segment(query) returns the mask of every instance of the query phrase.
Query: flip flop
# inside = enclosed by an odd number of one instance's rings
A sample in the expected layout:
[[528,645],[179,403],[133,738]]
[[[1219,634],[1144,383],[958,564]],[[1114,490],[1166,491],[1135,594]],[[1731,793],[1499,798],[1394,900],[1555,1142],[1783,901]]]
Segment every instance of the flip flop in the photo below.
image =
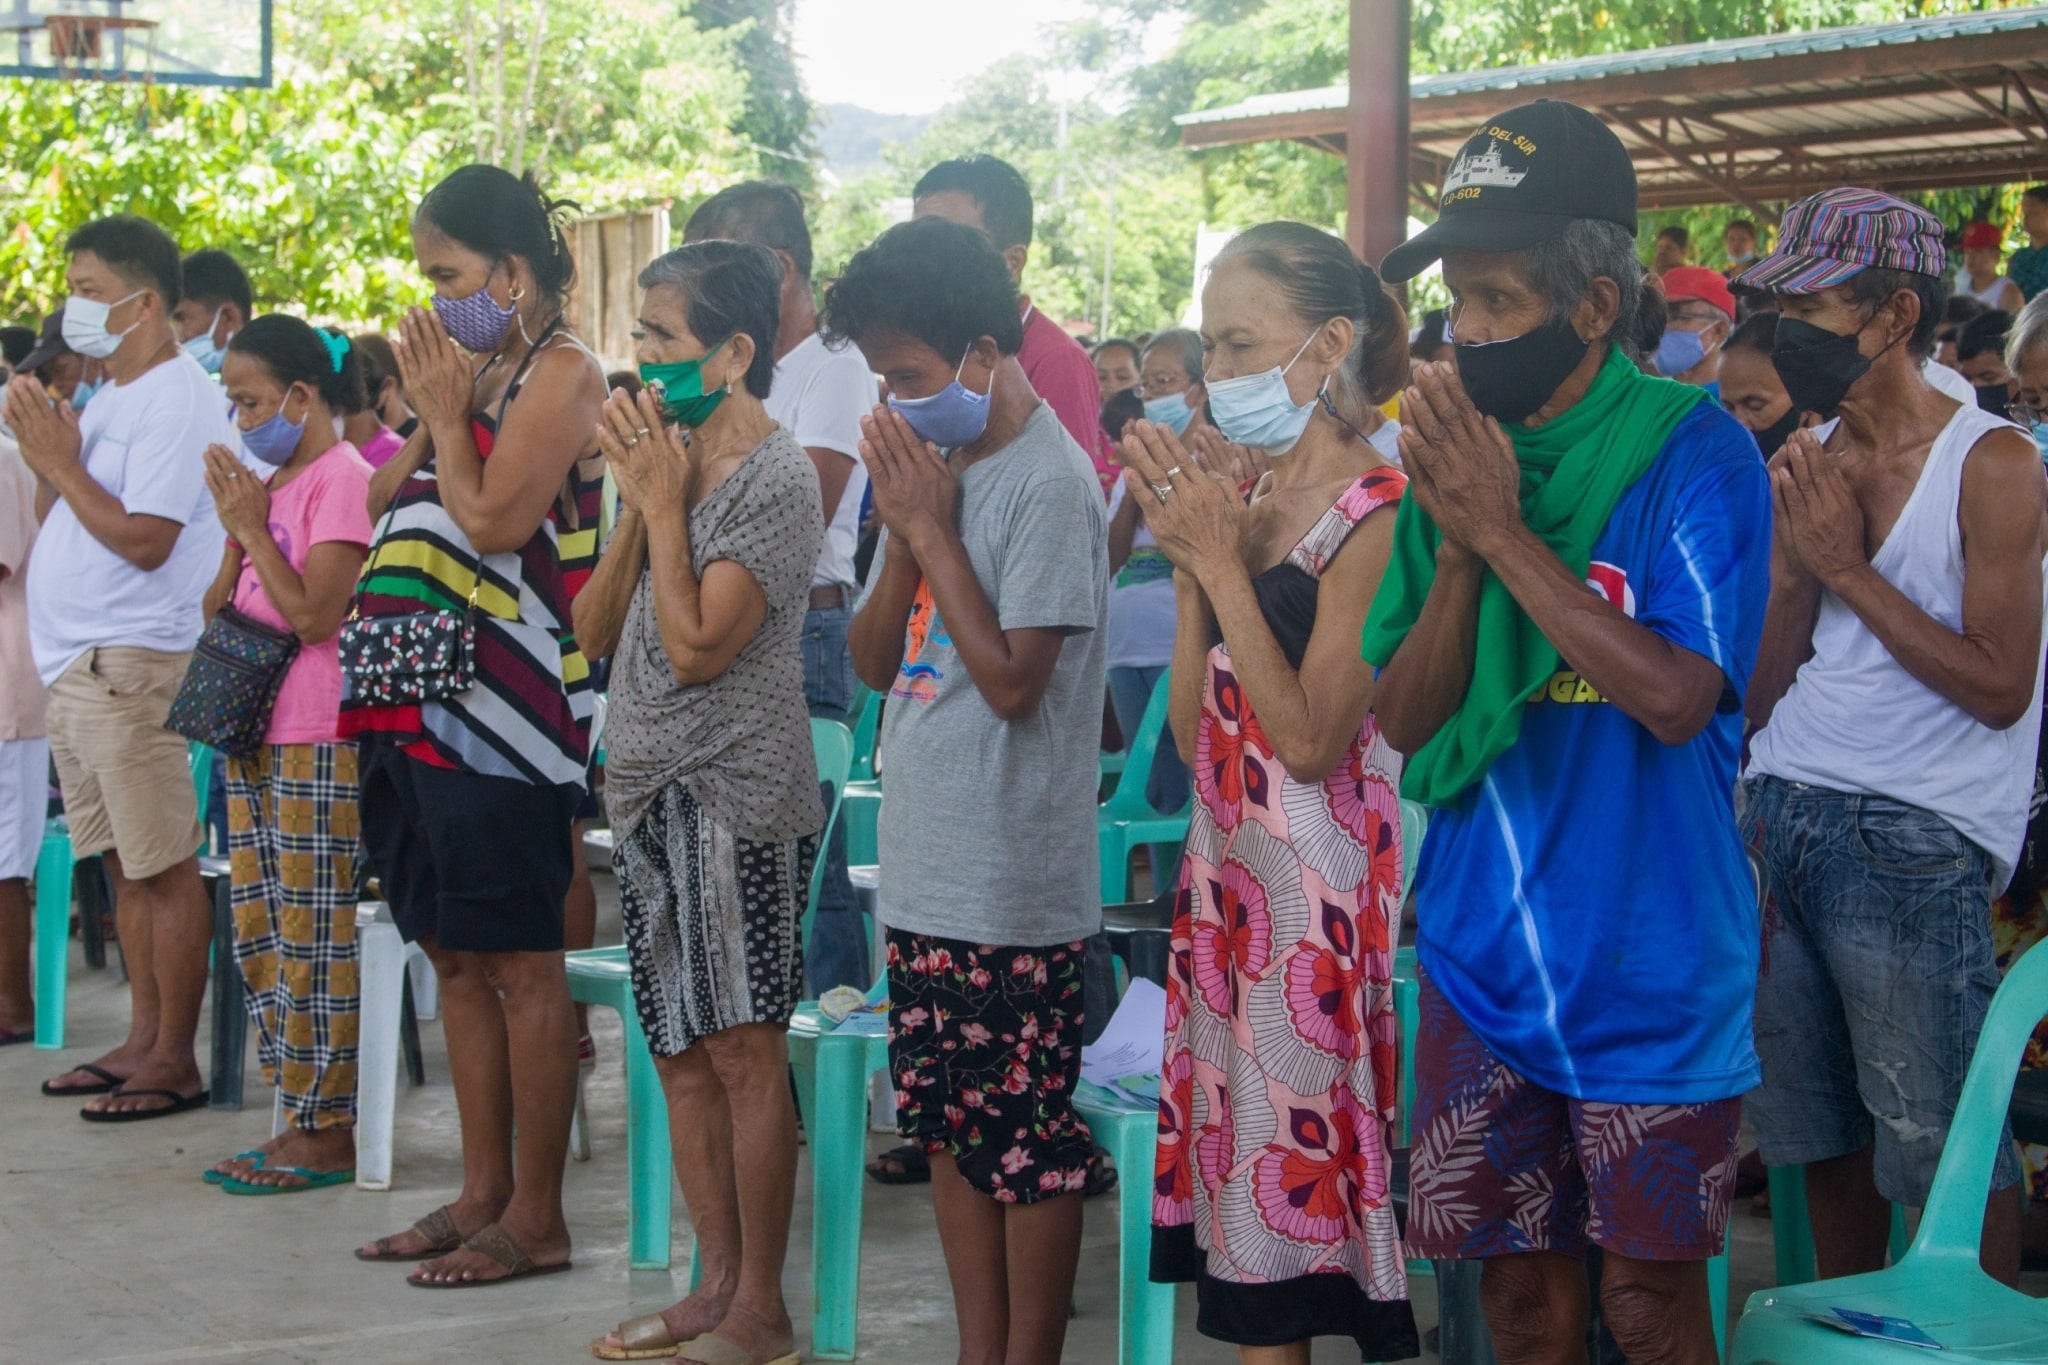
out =
[[[920,1147],[914,1144],[904,1144],[884,1152],[866,1164],[866,1171],[870,1178],[884,1185],[907,1185],[928,1183],[931,1178],[928,1157]],[[895,1163],[893,1168],[886,1163]]]
[[24,1044],[32,1043],[34,1039],[33,1030],[19,1031],[0,1029],[0,1046]]
[[759,1361],[750,1356],[745,1350],[714,1332],[697,1338],[683,1347],[689,1354],[677,1356],[677,1365],[802,1365],[802,1356],[794,1351]]
[[100,1078],[101,1082],[89,1085],[57,1088],[52,1081],[42,1082],[41,1091],[45,1096],[58,1097],[73,1097],[92,1096],[109,1093],[125,1083],[125,1078],[117,1077],[110,1072],[94,1064],[84,1064],[71,1070],[85,1072]]
[[142,1097],[151,1096],[169,1099],[171,1103],[158,1108],[126,1111],[98,1111],[87,1108],[80,1109],[80,1117],[87,1122],[111,1124],[142,1122],[170,1116],[206,1106],[210,1101],[210,1091],[203,1089],[193,1096],[182,1096],[173,1090],[153,1088],[131,1089],[120,1087],[111,1092],[123,1096]]
[[367,1262],[408,1262],[428,1260],[456,1250],[464,1243],[447,1206],[441,1206],[416,1222],[410,1230],[430,1244],[427,1250],[414,1253],[400,1253],[392,1250],[393,1237],[380,1237],[372,1244],[376,1249],[373,1254],[365,1255],[359,1248],[355,1253],[356,1259]]
[[344,1171],[316,1172],[297,1167],[270,1168],[265,1165],[264,1170],[301,1177],[305,1183],[294,1185],[277,1185],[252,1183],[233,1178],[224,1179],[220,1184],[224,1192],[233,1195],[261,1196],[299,1193],[353,1182],[356,1173],[353,1168]]
[[593,1339],[589,1346],[592,1355],[600,1360],[621,1361],[668,1358],[673,1356],[679,1348],[692,1343],[677,1340],[660,1313],[638,1317],[621,1323],[615,1330],[622,1343],[619,1347],[608,1345],[602,1336]]
[[[265,1154],[262,1149],[250,1149],[236,1154],[230,1161],[242,1161],[254,1158],[253,1166],[260,1169],[263,1165]],[[202,1180],[209,1185],[219,1185],[229,1178],[226,1174],[210,1167],[202,1172]]]
[[537,1263],[495,1222],[463,1242],[463,1247],[483,1255],[506,1270],[507,1274],[487,1279],[438,1282],[420,1281],[408,1276],[407,1283],[413,1287],[424,1289],[470,1289],[509,1283],[520,1279],[566,1272],[573,1268],[570,1261],[543,1266]]

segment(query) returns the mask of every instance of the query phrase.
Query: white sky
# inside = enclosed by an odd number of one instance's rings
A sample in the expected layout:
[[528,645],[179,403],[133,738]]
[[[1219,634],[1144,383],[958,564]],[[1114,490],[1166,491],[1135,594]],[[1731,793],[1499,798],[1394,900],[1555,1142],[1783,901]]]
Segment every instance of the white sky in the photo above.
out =
[[1045,52],[1050,44],[1044,27],[1085,17],[1093,7],[1085,0],[1034,0],[1008,12],[996,4],[956,0],[799,0],[795,14],[794,42],[809,93],[819,102],[850,103],[883,113],[930,113],[959,94],[959,82],[1009,54]]

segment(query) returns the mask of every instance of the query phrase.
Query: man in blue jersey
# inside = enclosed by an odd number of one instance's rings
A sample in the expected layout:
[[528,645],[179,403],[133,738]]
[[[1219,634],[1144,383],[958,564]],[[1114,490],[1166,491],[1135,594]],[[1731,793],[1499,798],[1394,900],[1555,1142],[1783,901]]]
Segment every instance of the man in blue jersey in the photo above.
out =
[[1500,1359],[1513,1365],[1584,1354],[1587,1243],[1603,1248],[1602,1315],[1629,1359],[1707,1364],[1716,1358],[1704,1262],[1721,1248],[1732,1193],[1740,1096],[1758,1080],[1750,1023],[1757,946],[1755,892],[1732,807],[1743,703],[1767,597],[1770,511],[1767,481],[1752,438],[1697,388],[1643,375],[1626,352],[1646,299],[1635,253],[1636,179],[1620,141],[1587,111],[1545,100],[1488,119],[1445,175],[1438,222],[1385,259],[1383,276],[1401,282],[1441,258],[1455,359],[1422,367],[1404,398],[1402,452],[1411,481],[1390,565],[1364,632],[1364,657],[1381,666],[1375,707],[1383,734],[1407,756],[1402,792],[1433,807],[1415,884],[1422,982],[1409,1243],[1419,1255],[1484,1261],[1480,1300]]

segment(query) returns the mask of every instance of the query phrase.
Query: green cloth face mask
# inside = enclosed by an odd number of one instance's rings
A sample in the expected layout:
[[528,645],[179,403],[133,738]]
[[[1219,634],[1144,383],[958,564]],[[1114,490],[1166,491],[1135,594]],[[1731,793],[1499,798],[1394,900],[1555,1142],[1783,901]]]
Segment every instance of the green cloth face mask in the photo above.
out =
[[641,381],[655,394],[668,421],[687,428],[697,428],[712,415],[728,394],[729,385],[709,393],[704,392],[702,368],[731,338],[714,345],[703,357],[684,361],[639,365]]

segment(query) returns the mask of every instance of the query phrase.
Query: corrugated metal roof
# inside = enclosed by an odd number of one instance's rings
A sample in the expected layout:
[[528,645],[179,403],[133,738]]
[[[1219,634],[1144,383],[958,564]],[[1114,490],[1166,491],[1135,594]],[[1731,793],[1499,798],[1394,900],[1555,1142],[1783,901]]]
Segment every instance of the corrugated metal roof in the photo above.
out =
[[[1506,92],[1563,83],[1882,46],[1892,46],[2048,27],[2048,5],[1772,35],[1765,35],[1591,56],[1553,62],[1415,77],[1410,85],[1412,101],[1489,91]],[[1348,103],[1348,87],[1339,85],[1319,89],[1258,96],[1229,106],[1179,115],[1174,122],[1187,126],[1266,116],[1343,109]]]

